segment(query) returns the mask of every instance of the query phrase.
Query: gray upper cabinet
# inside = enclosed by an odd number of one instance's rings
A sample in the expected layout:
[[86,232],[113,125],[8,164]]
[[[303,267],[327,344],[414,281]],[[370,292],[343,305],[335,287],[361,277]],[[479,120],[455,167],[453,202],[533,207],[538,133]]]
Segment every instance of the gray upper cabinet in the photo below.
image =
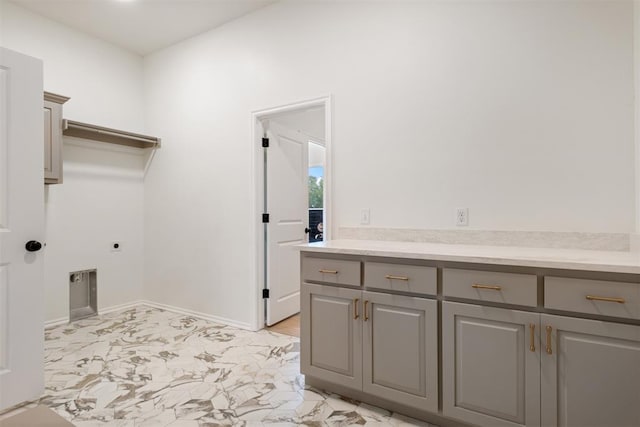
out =
[[597,426],[620,427],[640,426],[640,330],[637,326],[543,314],[541,318],[544,348],[541,353],[542,387],[542,426],[593,427]]
[[63,159],[62,152],[63,148],[62,135],[62,105],[70,98],[48,92],[44,92],[44,176],[45,184],[59,184],[63,182]]
[[538,344],[539,314],[513,310],[448,302],[444,302],[442,314],[443,360],[443,415],[482,426],[540,426],[540,350]]
[[370,394],[422,410],[438,411],[438,355],[437,332],[437,301],[412,297],[369,292],[363,292],[363,322],[364,327],[363,368],[363,390]]

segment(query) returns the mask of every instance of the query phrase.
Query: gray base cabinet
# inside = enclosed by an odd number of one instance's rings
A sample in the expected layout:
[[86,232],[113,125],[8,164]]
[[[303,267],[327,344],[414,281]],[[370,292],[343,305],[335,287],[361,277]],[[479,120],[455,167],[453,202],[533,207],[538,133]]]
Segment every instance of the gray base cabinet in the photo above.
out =
[[442,313],[443,359],[443,414],[449,417],[463,420],[472,424],[498,426],[540,426],[540,355],[537,335],[539,327],[539,314],[506,309],[448,302],[444,302]]
[[302,334],[306,339],[301,340],[301,369],[303,373],[318,377],[346,387],[359,389],[362,385],[362,327],[358,312],[362,292],[358,290],[321,285],[303,284],[301,296]]
[[640,327],[636,326],[559,316],[542,315],[542,325],[545,336],[545,348],[542,353],[542,424],[546,426],[601,427],[625,427],[640,426]]
[[303,373],[357,395],[359,399],[387,406],[429,420],[434,415],[441,419],[433,422],[444,425],[471,425],[495,427],[640,427],[640,275],[584,271],[578,272],[520,267],[470,265],[468,269],[459,263],[389,258],[381,256],[329,254],[321,256],[303,253],[301,364]]
[[339,287],[304,283],[302,287],[302,352],[301,371],[305,374],[421,410],[438,411],[438,401],[437,301],[428,299],[363,291]]
[[363,292],[363,298],[367,306],[364,319],[363,390],[370,394],[422,410],[438,411],[438,388],[437,301],[428,299],[369,292]]
[[479,425],[496,426],[600,427],[625,427],[640,426],[640,330],[638,326],[480,306],[448,302],[443,302],[443,415]]

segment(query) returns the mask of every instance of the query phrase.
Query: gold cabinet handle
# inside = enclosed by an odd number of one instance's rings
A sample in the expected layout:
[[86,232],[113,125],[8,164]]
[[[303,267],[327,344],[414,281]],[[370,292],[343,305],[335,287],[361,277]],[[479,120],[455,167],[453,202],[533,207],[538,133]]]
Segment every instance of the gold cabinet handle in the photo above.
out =
[[354,320],[356,320],[359,318],[358,309],[358,305],[359,299],[357,298],[355,298],[353,302],[354,306]]
[[586,295],[586,299],[592,301],[596,301],[613,302],[623,304],[625,303],[625,299],[621,298],[607,297],[603,297],[590,295]]
[[367,310],[368,305],[369,301],[365,300],[363,305],[364,309],[364,321],[368,321],[369,318]]
[[478,284],[474,284],[473,283],[472,288],[478,289],[489,290],[501,291],[502,290],[502,286],[486,285]]
[[546,326],[546,350],[547,354],[552,354],[552,327],[550,326]]
[[394,280],[409,281],[409,277],[404,276],[386,275],[385,278],[390,280]]
[[332,270],[320,269],[319,272],[325,274],[338,274],[338,271],[336,270]]
[[530,329],[530,350],[531,352],[535,352],[536,351],[535,344],[535,325],[536,324],[532,323],[529,325]]

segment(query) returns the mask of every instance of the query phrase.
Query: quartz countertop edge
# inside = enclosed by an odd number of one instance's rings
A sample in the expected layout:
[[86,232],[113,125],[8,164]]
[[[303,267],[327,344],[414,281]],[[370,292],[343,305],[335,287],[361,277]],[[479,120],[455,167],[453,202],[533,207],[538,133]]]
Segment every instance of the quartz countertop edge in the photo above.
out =
[[297,245],[302,252],[309,252],[413,259],[483,264],[573,270],[631,274],[640,274],[640,252],[595,251],[571,249],[470,245],[366,240],[334,240],[330,241]]

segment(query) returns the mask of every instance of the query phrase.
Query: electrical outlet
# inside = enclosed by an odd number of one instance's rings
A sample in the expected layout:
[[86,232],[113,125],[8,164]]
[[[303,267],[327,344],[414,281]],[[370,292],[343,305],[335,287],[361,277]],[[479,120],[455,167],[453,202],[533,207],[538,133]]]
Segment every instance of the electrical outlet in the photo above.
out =
[[455,217],[455,222],[456,226],[468,226],[468,216],[469,212],[468,208],[456,208]]
[[121,252],[122,250],[122,243],[117,241],[113,241],[115,242],[111,242],[110,246],[111,250],[111,252]]
[[360,224],[363,225],[369,225],[370,223],[370,209],[366,208],[368,209],[362,209],[361,211],[360,220]]

